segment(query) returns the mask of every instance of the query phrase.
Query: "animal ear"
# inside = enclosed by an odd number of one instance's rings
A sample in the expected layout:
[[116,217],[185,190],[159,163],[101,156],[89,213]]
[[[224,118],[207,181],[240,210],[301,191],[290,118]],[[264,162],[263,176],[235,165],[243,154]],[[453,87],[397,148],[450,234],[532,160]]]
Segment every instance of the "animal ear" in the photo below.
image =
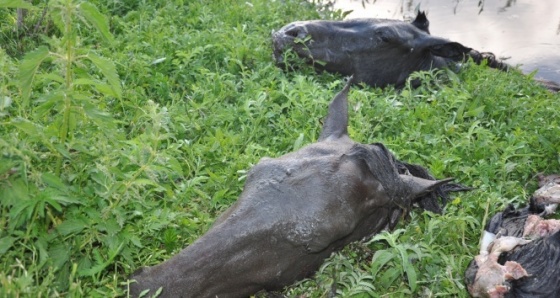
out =
[[347,98],[351,83],[352,83],[353,77],[351,77],[344,88],[336,95],[332,101],[329,106],[328,114],[326,119],[320,136],[318,141],[322,141],[328,139],[338,139],[344,136],[348,135],[347,129],[348,123],[348,102]]
[[433,36],[429,35],[425,35],[414,39],[410,42],[407,46],[411,47],[411,51],[430,51],[431,54],[445,58],[448,58],[457,61],[461,61],[472,49],[464,46],[461,44],[456,42],[452,42],[446,39]]
[[441,43],[436,43],[428,47],[429,51],[433,54],[440,57],[449,58],[453,60],[458,61],[463,60],[464,58],[472,49],[464,46],[459,43],[446,41]]
[[399,174],[400,177],[404,183],[404,184],[408,186],[413,198],[417,198],[433,191],[438,187],[447,183],[453,180],[453,178],[449,178],[441,180],[430,180],[417,177],[411,175],[407,175]]
[[411,24],[418,28],[419,29],[427,33],[428,34],[430,34],[429,29],[429,22],[425,13],[425,12],[418,11],[417,15],[415,19]]

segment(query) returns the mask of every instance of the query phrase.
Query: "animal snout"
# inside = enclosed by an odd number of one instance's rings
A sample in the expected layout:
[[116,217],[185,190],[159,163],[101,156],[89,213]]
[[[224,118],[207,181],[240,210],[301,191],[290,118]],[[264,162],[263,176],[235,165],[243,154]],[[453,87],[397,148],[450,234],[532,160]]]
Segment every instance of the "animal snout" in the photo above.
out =
[[299,43],[303,43],[305,39],[309,34],[304,22],[295,22],[287,25],[283,27],[277,31],[272,31],[273,52],[273,56],[276,62],[280,66],[282,66],[284,62],[283,53],[288,49],[293,49],[297,50]]
[[299,23],[301,22],[295,22],[297,23],[292,23],[285,26],[275,33],[275,38],[288,39],[297,39],[295,38],[303,39],[306,37],[308,33],[306,27],[301,24]]
[[285,31],[285,35],[290,37],[303,39],[307,36],[307,32],[304,27],[298,26],[294,26],[296,27],[289,28],[289,29]]

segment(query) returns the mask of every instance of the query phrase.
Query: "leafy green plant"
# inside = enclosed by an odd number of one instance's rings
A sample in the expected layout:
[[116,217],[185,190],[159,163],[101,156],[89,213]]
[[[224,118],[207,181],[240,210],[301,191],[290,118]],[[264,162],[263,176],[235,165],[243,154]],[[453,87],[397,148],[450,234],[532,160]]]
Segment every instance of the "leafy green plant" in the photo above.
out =
[[[50,47],[42,46],[26,55],[21,63],[18,78],[21,90],[22,102],[20,106],[20,111],[24,116],[29,107],[29,101],[35,77],[43,85],[47,85],[50,93],[36,99],[39,103],[34,109],[36,119],[41,119],[48,113],[54,113],[60,117],[54,117],[53,121],[45,127],[38,127],[23,120],[13,123],[24,132],[29,132],[33,135],[38,130],[52,131],[51,126],[58,127],[58,135],[47,134],[43,140],[44,144],[60,155],[59,157],[57,173],[61,170],[63,156],[68,156],[67,139],[73,137],[75,127],[80,125],[80,121],[84,118],[94,122],[101,128],[106,128],[107,123],[111,123],[109,115],[97,108],[97,104],[93,100],[95,96],[94,92],[98,92],[103,95],[120,98],[122,92],[120,82],[113,63],[81,45],[78,33],[78,20],[97,29],[101,36],[109,43],[113,40],[106,18],[101,14],[93,4],[83,1],[62,0],[51,2],[49,8],[54,23],[63,34],[60,38],[55,37],[47,40]],[[107,83],[84,71],[83,64],[84,60],[91,62],[101,71],[107,81]],[[52,70],[45,74],[39,73],[39,68],[43,62],[49,62],[56,71]],[[58,139],[53,145],[52,137]]]
[[[388,249],[377,250],[373,256],[371,269],[372,279],[377,281],[386,288],[390,287],[399,276],[405,275],[410,289],[409,294],[415,291],[417,287],[417,273],[412,263],[416,260],[422,258],[423,253],[420,248],[409,244],[402,244],[398,243],[398,238],[405,230],[399,229],[391,233],[383,232],[373,237],[369,243],[382,240],[388,243]],[[392,267],[378,276],[379,272],[384,266]]]
[[[249,170],[261,157],[283,155],[316,140],[330,100],[344,86],[341,76],[317,72],[303,64],[288,73],[277,67],[271,57],[270,31],[295,20],[342,17],[342,13],[297,0],[275,1],[99,1],[22,1],[29,11],[26,26],[31,30],[40,25],[34,36],[14,33],[16,8],[0,7],[0,39],[4,41],[0,54],[0,297],[112,297],[126,294],[127,277],[138,268],[163,262],[201,236],[217,216],[237,199]],[[382,233],[373,241],[354,243],[326,261],[318,273],[283,290],[287,296],[396,297],[438,296],[468,297],[461,275],[477,250],[480,232],[489,215],[510,203],[521,205],[536,187],[536,172],[557,172],[560,164],[558,126],[558,95],[547,92],[519,73],[503,73],[467,63],[461,72],[424,72],[413,75],[421,87],[405,86],[402,90],[353,87],[350,94],[350,135],[362,143],[383,142],[400,159],[424,165],[437,177],[453,177],[476,190],[454,196],[442,216],[413,209],[408,220],[400,222],[396,231]]]

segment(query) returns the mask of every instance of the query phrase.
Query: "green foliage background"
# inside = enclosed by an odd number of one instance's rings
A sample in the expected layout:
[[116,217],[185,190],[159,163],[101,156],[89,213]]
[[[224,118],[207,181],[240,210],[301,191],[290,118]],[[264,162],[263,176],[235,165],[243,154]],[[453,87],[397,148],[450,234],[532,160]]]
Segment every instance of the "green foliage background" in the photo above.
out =
[[[341,76],[317,74],[307,67],[285,73],[272,62],[270,32],[294,20],[325,18],[340,19],[342,14],[299,0],[208,1],[52,0],[16,1],[0,1],[0,275],[0,297],[105,297],[125,295],[126,277],[139,267],[160,263],[205,233],[214,218],[236,200],[248,169],[263,156],[281,156],[317,139],[329,100],[344,86]],[[559,95],[549,93],[518,72],[505,73],[470,64],[459,74],[442,71],[415,74],[423,83],[419,89],[351,88],[350,134],[357,142],[384,142],[400,159],[428,166],[436,177],[455,177],[460,182],[478,189],[458,195],[441,216],[415,210],[410,220],[401,223],[396,231],[383,233],[364,243],[356,243],[329,259],[315,276],[284,289],[287,296],[326,297],[332,291],[343,297],[467,296],[462,275],[477,248],[480,233],[488,215],[511,203],[523,205],[536,186],[536,172],[559,172]],[[15,7],[28,8],[23,24],[18,25]]]

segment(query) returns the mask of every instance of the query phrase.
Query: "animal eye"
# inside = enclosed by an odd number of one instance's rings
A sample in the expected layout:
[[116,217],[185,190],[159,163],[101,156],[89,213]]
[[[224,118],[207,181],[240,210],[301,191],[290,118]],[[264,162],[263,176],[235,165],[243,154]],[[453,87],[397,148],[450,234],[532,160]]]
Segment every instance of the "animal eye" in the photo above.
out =
[[390,40],[390,39],[387,34],[381,32],[379,33],[378,34],[378,38],[383,42],[389,42]]

